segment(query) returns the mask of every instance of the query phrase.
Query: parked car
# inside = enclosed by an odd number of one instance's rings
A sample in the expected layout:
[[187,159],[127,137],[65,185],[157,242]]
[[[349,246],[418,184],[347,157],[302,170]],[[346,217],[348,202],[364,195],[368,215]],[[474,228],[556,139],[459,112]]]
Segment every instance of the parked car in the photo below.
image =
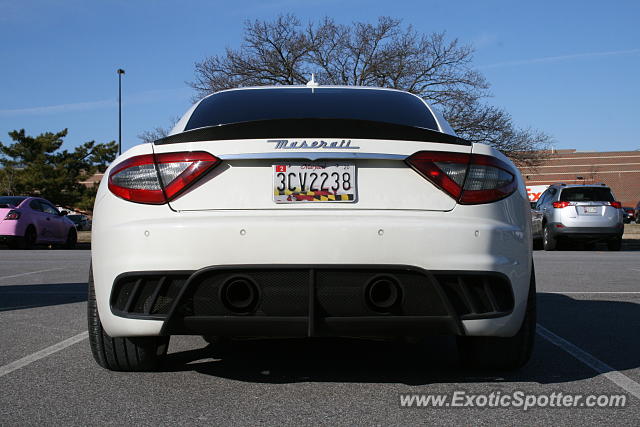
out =
[[636,206],[634,210],[634,217],[636,224],[640,224],[640,201],[639,201]]
[[535,335],[535,280],[531,248],[530,208],[522,176],[508,158],[488,145],[471,143],[457,137],[445,120],[419,97],[397,90],[355,87],[292,87],[247,88],[223,91],[204,98],[187,112],[167,138],[130,148],[109,167],[98,191],[93,215],[91,275],[89,279],[88,318],[91,350],[98,365],[112,370],[133,371],[157,369],[165,355],[170,335],[185,334],[213,337],[314,337],[318,336],[421,337],[437,334],[456,335],[462,361],[467,365],[511,369],[520,367],[529,360]]
[[537,214],[532,216],[533,228],[533,238],[542,240],[542,247],[548,251],[556,249],[557,244],[560,239],[567,239],[580,240],[589,244],[605,240],[609,249],[615,251],[620,250],[624,230],[622,208],[620,202],[616,201],[611,189],[604,184],[578,185],[554,184],[545,191],[538,201],[536,208]]
[[623,214],[623,220],[625,224],[631,223],[634,219],[635,217],[634,212],[634,208],[632,207],[624,207],[622,208]]
[[87,216],[86,215],[78,214],[74,214],[66,216],[75,224],[77,230],[80,231],[87,231],[91,230],[91,225],[89,220]]
[[37,244],[58,244],[68,248],[76,247],[77,235],[74,223],[66,217],[66,211],[58,211],[51,202],[41,198],[22,196],[1,196],[0,202],[0,240],[14,248],[30,249]]

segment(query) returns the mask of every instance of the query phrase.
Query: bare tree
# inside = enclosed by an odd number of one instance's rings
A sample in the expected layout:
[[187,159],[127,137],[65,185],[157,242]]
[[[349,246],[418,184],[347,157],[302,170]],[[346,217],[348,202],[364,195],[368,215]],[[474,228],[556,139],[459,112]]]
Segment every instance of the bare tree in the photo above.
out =
[[156,127],[151,130],[144,131],[136,136],[145,143],[151,143],[158,139],[166,137],[174,126],[176,125],[180,118],[175,116],[167,127]]
[[532,129],[519,129],[514,126],[511,116],[505,111],[487,104],[483,100],[490,96],[488,82],[472,65],[474,49],[470,46],[461,44],[457,39],[448,40],[445,33],[420,34],[411,26],[403,26],[400,20],[389,17],[380,17],[376,23],[355,22],[349,25],[342,25],[327,17],[316,23],[311,22],[304,27],[294,15],[282,15],[273,21],[246,21],[244,41],[238,49],[227,48],[224,54],[209,57],[195,64],[195,80],[189,84],[202,96],[221,90],[244,86],[305,84],[314,72],[321,84],[372,86],[400,89],[419,95],[440,110],[460,136],[471,141],[487,143],[503,151],[521,165],[534,165],[540,161],[551,139],[546,133]]

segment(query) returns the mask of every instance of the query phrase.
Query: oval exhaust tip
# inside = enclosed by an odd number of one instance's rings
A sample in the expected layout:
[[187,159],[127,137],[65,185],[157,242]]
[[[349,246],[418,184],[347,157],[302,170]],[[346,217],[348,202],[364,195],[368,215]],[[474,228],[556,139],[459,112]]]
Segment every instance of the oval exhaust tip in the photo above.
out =
[[254,283],[246,278],[236,277],[228,280],[223,286],[221,290],[221,299],[224,305],[229,309],[237,313],[245,313],[253,311],[253,310],[257,304],[258,296],[258,292]]
[[366,295],[367,304],[377,311],[388,311],[395,306],[396,306],[400,299],[401,293],[400,287],[396,281],[386,277],[372,280],[370,284],[367,286]]

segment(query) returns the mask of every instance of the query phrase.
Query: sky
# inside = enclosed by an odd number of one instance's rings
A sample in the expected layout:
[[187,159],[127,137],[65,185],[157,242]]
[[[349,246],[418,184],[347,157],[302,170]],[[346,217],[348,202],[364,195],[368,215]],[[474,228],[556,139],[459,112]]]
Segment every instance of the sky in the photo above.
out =
[[424,33],[446,31],[447,37],[475,47],[473,64],[491,83],[489,103],[509,111],[518,126],[539,129],[553,136],[556,149],[571,148],[587,151],[640,150],[640,1],[564,1],[452,0],[446,1],[300,0],[197,1],[193,0],[0,0],[0,142],[11,143],[8,132],[23,128],[31,135],[69,128],[64,148],[70,149],[86,141],[106,142],[118,139],[118,68],[124,68],[122,140],[123,151],[142,142],[136,135],[156,127],[166,127],[192,105],[195,91],[186,83],[194,79],[194,64],[210,56],[222,54],[226,48],[240,47],[246,20],[271,20],[283,13],[294,13],[305,23],[328,16],[345,25],[355,21],[374,22],[383,15],[399,18]]

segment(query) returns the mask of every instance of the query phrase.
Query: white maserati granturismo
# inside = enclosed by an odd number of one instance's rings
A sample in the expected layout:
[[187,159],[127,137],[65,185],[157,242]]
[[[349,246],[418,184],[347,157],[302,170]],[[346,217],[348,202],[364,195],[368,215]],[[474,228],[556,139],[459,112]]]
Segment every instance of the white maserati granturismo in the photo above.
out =
[[199,101],[179,121],[168,137],[127,150],[108,168],[97,195],[94,209],[88,315],[91,349],[98,364],[111,370],[134,371],[159,369],[171,335],[188,334],[209,337],[423,337],[446,334],[456,336],[462,363],[477,367],[513,369],[524,365],[530,357],[535,333],[535,282],[531,248],[530,209],[521,174],[504,155],[487,145],[470,143],[456,136],[446,121],[420,97],[396,89],[310,85],[306,86],[244,88],[217,92]]

